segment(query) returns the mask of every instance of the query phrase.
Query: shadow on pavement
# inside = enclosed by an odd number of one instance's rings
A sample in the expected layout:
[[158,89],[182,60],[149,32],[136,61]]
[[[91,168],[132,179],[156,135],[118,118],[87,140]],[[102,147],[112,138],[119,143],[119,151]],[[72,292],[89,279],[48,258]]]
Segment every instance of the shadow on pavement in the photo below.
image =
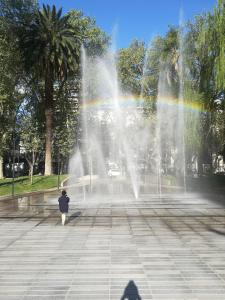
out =
[[215,229],[209,228],[209,231],[220,235],[225,236],[225,232],[224,231],[220,231]]
[[133,280],[130,280],[125,289],[122,298],[121,296],[121,300],[126,300],[124,299],[131,300],[140,300],[142,299],[139,294],[138,289],[136,285]]
[[67,223],[68,225],[68,223],[81,215],[81,211],[78,211],[69,216]]

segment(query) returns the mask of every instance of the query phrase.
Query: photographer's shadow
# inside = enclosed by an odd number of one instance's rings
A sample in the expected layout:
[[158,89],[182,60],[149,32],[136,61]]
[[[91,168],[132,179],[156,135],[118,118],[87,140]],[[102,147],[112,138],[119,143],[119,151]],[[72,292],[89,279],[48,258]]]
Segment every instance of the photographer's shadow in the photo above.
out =
[[121,300],[126,300],[124,299],[131,300],[141,300],[141,296],[139,294],[138,289],[136,285],[133,280],[130,280],[125,289],[122,298],[121,296]]

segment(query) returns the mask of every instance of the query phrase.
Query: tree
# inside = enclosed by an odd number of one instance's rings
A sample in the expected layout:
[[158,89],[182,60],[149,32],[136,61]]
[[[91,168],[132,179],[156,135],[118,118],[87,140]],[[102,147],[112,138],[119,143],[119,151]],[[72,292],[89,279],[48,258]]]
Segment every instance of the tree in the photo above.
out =
[[29,166],[29,174],[31,182],[31,184],[33,184],[33,180],[34,168],[35,165],[39,160],[43,150],[43,138],[41,135],[38,127],[38,123],[33,112],[32,111],[30,112],[26,111],[20,115],[19,125],[20,145],[20,146],[23,150],[24,155],[27,162]]
[[158,94],[158,87],[160,72],[164,72],[166,76],[165,77],[166,82],[165,83],[170,91],[174,96],[174,97],[178,97],[179,91],[179,65],[180,49],[179,32],[178,28],[174,27],[169,27],[168,31],[164,37],[156,36],[152,41],[146,51],[145,65],[144,70],[142,81],[142,93],[145,99],[145,114],[152,117],[152,113],[154,113],[156,109],[156,101]]
[[164,41],[162,37],[158,36],[156,36],[151,42],[149,45],[145,55],[145,63],[142,80],[142,92],[144,96],[148,98],[151,97],[154,99],[156,99],[158,92],[158,82],[160,70],[161,55],[162,53],[163,45]]
[[72,80],[68,80],[65,84],[62,92],[56,102],[56,106],[54,118],[55,119],[54,138],[53,140],[54,144],[54,149],[53,154],[56,161],[60,162],[60,173],[67,171],[68,160],[73,149],[77,141],[79,111],[78,93],[74,89],[76,83]]
[[8,62],[9,54],[7,50],[6,43],[4,42],[4,38],[1,31],[0,40],[0,178],[4,177],[3,176],[3,157],[4,153],[7,148],[8,141],[9,137],[9,133],[11,126],[12,121],[11,116],[13,115],[9,112],[14,110],[13,104],[10,100],[12,95],[13,87],[11,84],[11,77],[8,72],[6,76],[6,71],[8,68]]
[[[22,74],[22,67],[20,58],[20,54],[17,47],[15,35],[13,28],[17,28],[10,13],[11,4],[16,6],[15,11],[20,12],[24,11],[21,1],[5,1],[1,0],[0,3],[0,178],[3,177],[3,157],[7,150],[9,150],[11,137],[15,128],[16,116],[17,111],[22,99],[19,90]],[[19,16],[17,16],[17,25],[19,21]],[[26,6],[28,9],[28,1],[27,0]]]
[[55,5],[52,7],[43,5],[43,10],[36,13],[34,18],[29,27],[25,28],[20,37],[20,47],[26,70],[39,78],[39,80],[43,80],[44,88],[44,96],[45,124],[46,130],[45,153],[45,175],[50,175],[52,172],[52,139],[53,125],[54,103],[54,87],[63,83],[66,79],[69,72],[77,70],[78,65],[80,42],[80,33],[73,30],[69,24],[68,21],[69,16],[62,16],[62,8],[57,13]]
[[145,54],[145,47],[144,43],[137,40],[134,40],[128,48],[124,48],[118,51],[118,75],[120,83],[122,90],[126,93],[130,93],[134,95],[140,95],[142,90],[141,79],[142,79],[144,62]]
[[[55,106],[54,119],[55,126],[53,136],[53,153],[55,161],[60,161],[60,172],[67,171],[68,160],[77,143],[78,130],[79,114],[79,108],[81,92],[82,78],[82,63],[81,52],[80,52],[78,69],[74,72],[70,72],[70,75],[62,87],[56,87],[55,92]],[[80,32],[81,43],[86,52],[89,57],[100,56],[106,51],[110,39],[96,24],[95,20],[89,17],[83,15],[81,11],[73,10],[67,13],[69,17],[68,21],[73,30]]]
[[216,5],[214,9],[213,14],[209,14],[209,34],[213,38],[209,39],[212,41],[209,44],[209,52],[210,50],[215,53],[215,58],[213,67],[215,75],[215,85],[216,89],[220,92],[225,90],[225,71],[224,73],[225,67],[225,37],[224,39],[225,33],[225,4],[224,0],[218,0],[218,4]]
[[191,83],[191,88],[201,95],[204,100],[202,103],[204,112],[200,114],[202,130],[200,136],[202,146],[199,150],[199,154],[200,164],[205,163],[212,163],[212,154],[222,151],[225,139],[224,134],[223,122],[224,116],[224,97],[225,77],[224,72],[225,60],[224,49],[225,19],[224,1],[219,0],[217,6],[215,6],[214,11],[197,17],[191,22],[187,23],[186,48],[186,60],[189,71],[189,75]]
[[[104,52],[109,41],[109,37],[99,28],[97,27],[94,19],[84,16],[82,12],[73,10],[69,12],[66,16],[62,17],[62,10],[56,11],[55,7],[43,6],[43,11],[38,11],[37,1],[33,0],[0,0],[1,15],[4,20],[4,29],[6,33],[7,40],[10,40],[6,47],[12,58],[17,56],[22,68],[20,74],[17,74],[18,84],[21,88],[25,90],[25,102],[29,101],[35,112],[38,128],[41,136],[45,125],[46,137],[46,156],[55,153],[55,146],[63,136],[68,138],[63,143],[64,147],[64,158],[68,161],[68,156],[76,139],[76,126],[72,126],[77,122],[77,114],[79,107],[74,108],[77,104],[80,92],[81,82],[80,62],[81,62],[80,52],[81,42],[89,55],[99,55]],[[47,165],[51,169],[51,164],[50,159],[45,159]],[[64,114],[59,116],[60,110],[64,110]],[[11,67],[16,67],[13,63]],[[12,51],[14,48],[16,53]],[[57,132],[58,129],[61,133]]]
[[68,22],[75,32],[76,31],[78,30],[80,32],[80,36],[82,43],[83,46],[86,51],[88,56],[100,56],[106,51],[110,41],[110,37],[96,25],[96,23],[95,19],[86,16],[80,11],[76,10],[72,10],[67,13],[69,17]]

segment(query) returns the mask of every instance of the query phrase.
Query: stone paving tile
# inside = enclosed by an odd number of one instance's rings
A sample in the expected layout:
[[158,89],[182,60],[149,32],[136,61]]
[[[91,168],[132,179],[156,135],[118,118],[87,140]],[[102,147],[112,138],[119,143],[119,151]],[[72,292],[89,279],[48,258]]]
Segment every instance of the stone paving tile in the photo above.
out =
[[71,203],[70,210],[71,215],[78,215],[69,219],[67,225],[62,228],[57,208],[57,192],[46,195],[16,200],[0,201],[0,300],[19,299],[85,299],[112,300],[120,299],[128,283],[133,280],[137,287],[142,299],[191,300],[225,300],[225,219],[224,198],[219,196],[214,199],[195,194],[179,195],[165,195],[161,198],[156,195],[143,195],[137,201],[122,196],[117,199],[110,196],[84,202]]

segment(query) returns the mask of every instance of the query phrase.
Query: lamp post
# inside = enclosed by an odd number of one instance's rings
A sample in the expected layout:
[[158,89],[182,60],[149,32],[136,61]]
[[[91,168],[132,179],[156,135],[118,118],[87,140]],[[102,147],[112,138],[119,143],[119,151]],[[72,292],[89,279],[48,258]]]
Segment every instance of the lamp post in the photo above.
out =
[[17,85],[16,87],[15,85],[15,90],[19,95],[20,96],[19,99],[17,106],[15,108],[13,115],[14,116],[13,121],[13,130],[12,134],[13,144],[13,156],[12,173],[12,196],[14,196],[15,192],[15,145],[16,141],[15,140],[16,126],[17,114],[19,110],[20,106],[22,103],[24,99],[25,93],[25,89],[23,86],[19,85]]
[[15,134],[13,131],[13,156],[12,171],[12,196],[14,196],[15,192]]
[[60,150],[58,145],[57,161],[57,183],[58,189],[59,191],[60,181]]
[[14,118],[13,131],[12,135],[13,143],[13,156],[12,171],[12,196],[14,196],[15,192],[15,134],[16,118],[16,114]]

